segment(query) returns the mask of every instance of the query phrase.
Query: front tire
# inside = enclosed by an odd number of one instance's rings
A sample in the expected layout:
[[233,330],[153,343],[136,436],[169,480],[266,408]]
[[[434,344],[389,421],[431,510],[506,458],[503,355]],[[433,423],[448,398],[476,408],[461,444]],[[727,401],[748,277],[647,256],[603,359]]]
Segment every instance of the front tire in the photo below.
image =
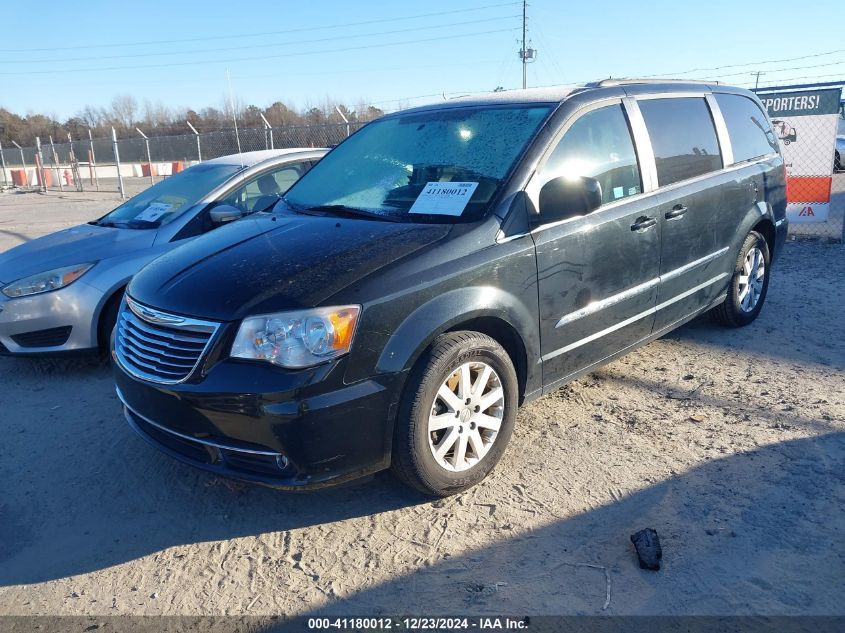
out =
[[476,332],[462,331],[440,335],[425,352],[409,376],[395,431],[392,459],[392,467],[397,476],[408,485],[425,494],[442,497],[458,493],[482,481],[501,458],[512,432],[517,412],[518,384],[512,361],[503,348],[492,338]]
[[766,297],[770,275],[770,253],[768,245],[764,237],[756,231],[751,231],[745,240],[736,261],[733,276],[727,291],[725,301],[713,309],[712,313],[716,321],[727,327],[741,327],[749,324],[755,320],[761,311]]
[[124,291],[120,290],[111,297],[103,308],[98,325],[98,348],[104,353],[108,354],[111,335],[116,325],[119,314],[119,310]]

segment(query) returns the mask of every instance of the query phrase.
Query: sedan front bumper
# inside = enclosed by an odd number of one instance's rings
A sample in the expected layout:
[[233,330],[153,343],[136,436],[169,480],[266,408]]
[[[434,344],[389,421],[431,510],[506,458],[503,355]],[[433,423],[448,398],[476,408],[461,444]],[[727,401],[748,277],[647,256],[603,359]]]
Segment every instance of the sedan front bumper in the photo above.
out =
[[5,353],[20,355],[38,355],[91,350],[97,348],[97,316],[104,297],[103,292],[79,280],[65,288],[25,297],[9,298],[0,293],[0,349]]

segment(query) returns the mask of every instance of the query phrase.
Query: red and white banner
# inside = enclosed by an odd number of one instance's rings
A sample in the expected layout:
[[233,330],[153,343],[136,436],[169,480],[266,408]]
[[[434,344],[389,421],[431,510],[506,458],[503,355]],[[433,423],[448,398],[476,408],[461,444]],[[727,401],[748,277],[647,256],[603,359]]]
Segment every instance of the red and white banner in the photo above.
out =
[[779,139],[787,169],[787,218],[794,223],[818,223],[827,221],[829,212],[835,146],[841,89],[833,89],[790,92],[757,93],[772,119],[774,132]]

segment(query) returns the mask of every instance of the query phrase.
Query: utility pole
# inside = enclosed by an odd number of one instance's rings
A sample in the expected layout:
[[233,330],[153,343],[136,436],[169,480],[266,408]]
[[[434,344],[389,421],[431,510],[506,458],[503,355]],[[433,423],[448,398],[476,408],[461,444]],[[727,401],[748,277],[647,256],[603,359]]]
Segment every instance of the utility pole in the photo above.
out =
[[762,71],[756,71],[749,74],[756,76],[755,77],[755,89],[757,89],[759,85],[759,79],[762,74],[766,73]]
[[522,63],[522,88],[526,90],[527,84],[527,60],[525,55],[526,45],[527,15],[527,0],[523,0],[522,29],[522,47],[521,51]]
[[518,53],[522,63],[522,87],[524,90],[527,86],[527,65],[530,60],[535,60],[537,53],[536,49],[526,47],[527,29],[527,0],[523,0],[522,25],[522,46]]

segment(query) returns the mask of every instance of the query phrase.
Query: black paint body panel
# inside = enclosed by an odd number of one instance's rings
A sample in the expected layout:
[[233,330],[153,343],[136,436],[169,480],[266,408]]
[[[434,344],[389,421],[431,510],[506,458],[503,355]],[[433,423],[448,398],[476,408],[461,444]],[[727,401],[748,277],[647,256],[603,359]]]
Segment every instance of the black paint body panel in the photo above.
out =
[[[524,400],[535,397],[671,329],[718,302],[725,292],[741,242],[751,228],[767,232],[776,258],[786,235],[783,159],[778,155],[642,194],[574,220],[529,231],[538,203],[527,187],[563,124],[594,102],[653,92],[742,91],[721,87],[655,84],[601,87],[575,91],[560,102],[524,152],[484,219],[473,223],[417,224],[298,214],[282,205],[271,214],[258,214],[198,238],[151,263],[129,284],[128,295],[158,310],[224,323],[200,367],[183,384],[162,386],[132,378],[116,363],[114,376],[124,400],[138,414],[187,437],[224,439],[281,452],[292,465],[277,477],[254,477],[214,466],[214,472],[283,488],[316,487],[373,472],[389,466],[394,425],[410,370],[426,347],[442,332],[467,326],[498,333],[510,342]],[[358,304],[363,307],[350,354],[327,364],[297,371],[227,357],[240,321],[247,316],[308,307]],[[596,302],[608,303],[603,309],[560,325],[560,320]],[[689,208],[682,218],[666,219],[664,215],[679,203]],[[644,216],[658,221],[645,231],[631,229]],[[718,277],[720,281],[677,299],[692,288]],[[726,252],[702,264],[683,268],[722,249]],[[435,107],[461,107],[460,102]]]

